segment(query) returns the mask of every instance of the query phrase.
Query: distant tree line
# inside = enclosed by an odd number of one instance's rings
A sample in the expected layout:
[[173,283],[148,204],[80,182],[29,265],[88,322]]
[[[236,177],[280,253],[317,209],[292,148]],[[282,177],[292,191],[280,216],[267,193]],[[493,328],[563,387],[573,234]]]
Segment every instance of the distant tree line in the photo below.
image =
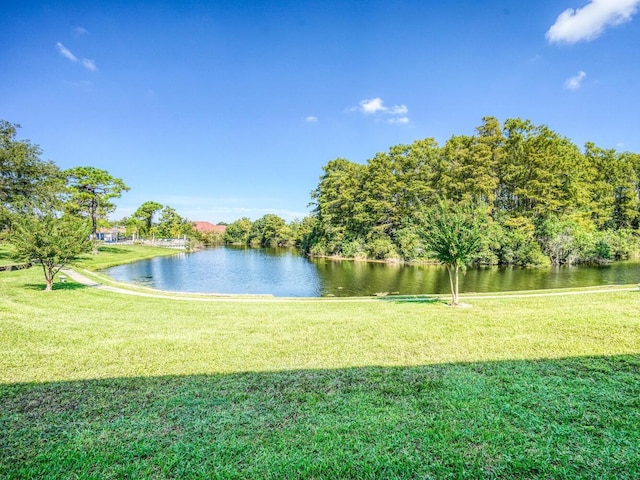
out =
[[311,234],[313,224],[314,220],[310,217],[306,217],[302,220],[294,220],[288,223],[276,214],[267,214],[262,217],[252,222],[249,218],[244,217],[227,225],[223,238],[223,242],[228,244],[258,246],[259,247],[298,247],[302,245],[306,237]]
[[154,201],[146,201],[136,209],[132,215],[110,223],[114,226],[125,226],[125,236],[137,239],[150,239],[154,238],[163,239],[179,238],[186,237],[193,238],[197,236],[196,232],[191,221],[184,217],[180,216],[174,208],[166,206]]
[[397,145],[362,164],[339,158],[326,163],[317,188],[312,192],[313,214],[303,222],[305,229],[300,240],[301,247],[310,255],[374,259],[426,260],[431,252],[425,248],[420,229],[430,227],[423,224],[424,213],[441,201],[482,205],[487,215],[481,246],[472,261],[485,264],[530,265],[548,263],[559,264],[602,261],[627,258],[638,246],[640,219],[640,154],[600,148],[589,142],[581,149],[544,125],[534,125],[529,120],[509,119],[502,124],[494,117],[485,117],[473,136],[454,135],[441,147],[432,137],[407,145]]

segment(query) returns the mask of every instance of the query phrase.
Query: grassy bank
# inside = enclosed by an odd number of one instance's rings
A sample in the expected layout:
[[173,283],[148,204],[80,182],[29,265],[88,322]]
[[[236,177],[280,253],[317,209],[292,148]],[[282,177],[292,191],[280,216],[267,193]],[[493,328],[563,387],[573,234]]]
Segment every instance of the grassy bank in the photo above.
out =
[[160,256],[177,255],[181,250],[175,250],[159,247],[143,245],[110,245],[106,244],[99,247],[99,255],[88,254],[73,263],[73,267],[95,270],[103,269],[115,266]]
[[288,302],[275,300],[196,302],[120,295],[67,282],[46,295],[38,270],[0,272],[0,478],[637,478],[640,474],[640,291],[558,297],[474,299],[472,309],[452,309],[437,301],[408,302],[397,300]]

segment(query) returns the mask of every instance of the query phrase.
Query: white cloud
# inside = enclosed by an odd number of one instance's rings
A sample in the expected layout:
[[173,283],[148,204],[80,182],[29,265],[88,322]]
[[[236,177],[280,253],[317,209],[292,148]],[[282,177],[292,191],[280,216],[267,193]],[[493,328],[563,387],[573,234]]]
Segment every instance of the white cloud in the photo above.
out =
[[580,88],[584,79],[588,75],[583,71],[579,71],[577,75],[571,77],[565,81],[564,87],[569,90],[576,90]]
[[592,0],[582,8],[574,9],[570,8],[562,12],[546,33],[547,40],[551,43],[567,43],[572,44],[582,41],[591,41],[601,35],[605,29],[630,21],[640,5],[640,0]]
[[409,118],[405,116],[400,116],[402,117],[394,117],[387,120],[387,123],[394,124],[405,124],[409,123]]
[[365,99],[359,102],[359,106],[347,109],[346,111],[351,112],[358,111],[364,115],[373,116],[380,120],[383,120],[390,124],[405,124],[409,123],[409,119],[407,115],[408,109],[406,105],[395,105],[391,107],[386,107],[383,100],[380,97],[369,99]]
[[97,67],[94,60],[84,58],[80,59],[76,56],[60,42],[57,42],[56,46],[61,55],[73,62],[80,62],[84,68],[92,72],[96,71]]
[[305,122],[310,123],[317,123],[319,119],[315,116],[308,116],[305,118]]
[[387,111],[391,114],[394,115],[403,115],[407,113],[408,113],[408,108],[404,105],[402,105],[398,106],[396,105]]
[[73,31],[76,35],[80,36],[89,34],[88,30],[83,27],[79,26],[76,26]]
[[70,61],[77,62],[78,58],[69,50],[61,43],[59,41],[56,45],[56,46],[61,55],[70,60]]
[[363,100],[359,103],[361,112],[367,114],[373,114],[380,111],[387,111],[386,107],[384,107],[382,98],[377,97],[377,98]]

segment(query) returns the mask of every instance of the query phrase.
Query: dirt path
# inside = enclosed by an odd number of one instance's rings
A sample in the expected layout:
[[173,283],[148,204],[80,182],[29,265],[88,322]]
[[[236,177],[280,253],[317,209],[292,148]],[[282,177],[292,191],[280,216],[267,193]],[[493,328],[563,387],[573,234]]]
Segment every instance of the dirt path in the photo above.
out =
[[[387,301],[420,302],[449,299],[449,295],[409,296],[365,297],[325,297],[311,298],[277,297],[269,295],[235,295],[213,294],[193,294],[188,296],[182,295],[178,292],[169,292],[159,291],[155,293],[144,292],[101,284],[76,271],[69,268],[65,268],[60,271],[78,283],[89,287],[121,294],[145,297],[189,301],[202,301],[206,302],[217,301],[232,301],[255,302],[278,301],[313,302],[322,301],[343,302],[348,301],[352,302],[357,301],[367,302],[372,301]],[[498,295],[460,295],[461,300],[470,300],[545,297],[631,291],[637,291],[639,287],[617,286],[613,285],[605,287],[576,291],[540,293],[522,293],[514,294],[506,293]]]

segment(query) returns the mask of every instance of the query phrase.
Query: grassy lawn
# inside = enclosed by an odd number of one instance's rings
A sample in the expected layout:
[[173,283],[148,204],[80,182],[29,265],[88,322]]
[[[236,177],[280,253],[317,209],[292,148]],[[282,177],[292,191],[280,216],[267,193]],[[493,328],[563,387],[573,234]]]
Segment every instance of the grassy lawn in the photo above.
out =
[[136,261],[160,256],[175,255],[180,251],[160,247],[141,245],[113,245],[105,244],[100,246],[98,255],[87,254],[82,258],[74,262],[75,267],[93,270],[103,269]]
[[[244,299],[206,302],[127,296],[67,282],[44,294],[41,272],[34,269],[0,273],[0,478],[372,478],[640,478],[640,291],[554,297],[473,299],[473,309],[452,309],[437,301],[406,302],[379,298],[368,301],[299,301]],[[137,255],[112,251],[99,254],[98,262],[112,262],[106,256]],[[86,259],[82,268],[96,269],[96,260]]]

